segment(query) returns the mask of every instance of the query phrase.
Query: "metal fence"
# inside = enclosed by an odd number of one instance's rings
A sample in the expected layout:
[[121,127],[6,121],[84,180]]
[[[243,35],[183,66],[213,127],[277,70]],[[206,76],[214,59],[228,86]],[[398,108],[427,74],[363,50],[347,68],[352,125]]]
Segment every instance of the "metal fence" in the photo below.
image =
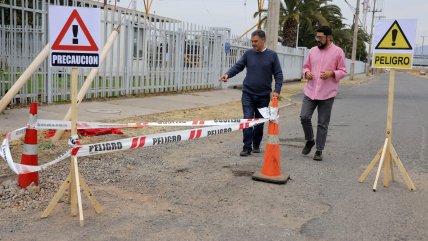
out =
[[413,66],[418,67],[424,67],[428,66],[428,55],[414,55],[413,60]]
[[[48,42],[47,22],[48,6],[54,5],[101,8],[101,47],[105,44],[111,32],[120,25],[120,33],[104,63],[100,65],[99,71],[85,98],[111,97],[116,96],[145,94],[225,87],[242,84],[245,71],[233,78],[226,84],[221,84],[218,80],[219,76],[234,64],[250,46],[249,40],[231,41],[230,31],[226,28],[210,28],[194,24],[190,24],[169,18],[152,15],[146,17],[145,13],[136,10],[118,7],[106,6],[99,2],[88,0],[0,0],[0,95],[4,95],[35,57]],[[35,101],[49,103],[70,100],[70,68],[50,68],[46,59],[12,101],[13,104]],[[307,50],[300,48],[296,49],[279,46],[277,50],[286,79],[297,79],[301,77],[301,69]],[[81,69],[79,75],[79,84],[82,85],[90,69]]]
[[[222,72],[225,55],[223,48],[228,33],[224,29],[210,28],[194,24],[189,24],[173,19],[152,15],[146,17],[145,13],[135,10],[118,7],[116,10],[110,6],[104,7],[102,3],[88,0],[0,0],[0,95],[4,95],[34,58],[48,42],[47,24],[48,4],[82,7],[93,7],[101,9],[101,47],[105,43],[113,29],[120,25],[120,33],[104,63],[100,67],[98,74],[85,98],[106,97],[212,88],[219,87],[218,78]],[[70,89],[70,70],[66,68],[50,68],[46,60],[11,103],[26,103],[30,101],[49,102],[69,101]],[[79,81],[81,86],[90,69],[81,69],[79,75]]]
[[[308,51],[306,48],[292,48],[281,46],[277,46],[276,51],[282,67],[284,78],[286,80],[292,80],[301,78],[302,67],[306,56]],[[235,63],[237,62],[247,49],[251,47],[251,42],[247,39],[245,39],[240,41],[232,42],[231,46],[231,50],[226,54],[225,63],[225,71],[229,68]],[[228,81],[228,86],[242,84],[243,79],[245,78],[246,70],[243,71]]]

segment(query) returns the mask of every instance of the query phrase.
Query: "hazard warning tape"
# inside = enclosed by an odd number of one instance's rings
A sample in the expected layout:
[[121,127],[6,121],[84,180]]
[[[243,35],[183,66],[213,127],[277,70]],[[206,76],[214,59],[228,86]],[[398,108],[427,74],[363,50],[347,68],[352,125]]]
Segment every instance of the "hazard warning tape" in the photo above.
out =
[[[167,126],[171,127],[204,126],[212,126],[227,125],[241,123],[245,123],[257,120],[260,120],[264,122],[268,121],[268,119],[228,119],[224,120],[206,120],[184,121],[162,122],[146,122],[124,123],[110,123],[88,122],[77,122],[77,129],[88,129],[111,128],[137,128],[149,126]],[[48,120],[42,119],[38,119],[34,126],[30,125],[28,126],[40,130],[49,129],[62,130],[67,130],[71,129],[71,122],[69,121]]]
[[4,139],[1,146],[0,156],[6,161],[11,169],[17,174],[24,174],[43,170],[71,156],[76,156],[80,157],[139,148],[197,139],[205,137],[228,133],[247,128],[269,121],[277,122],[279,118],[278,113],[278,108],[270,108],[267,107],[258,109],[264,118],[260,119],[239,119],[217,120],[177,121],[173,122],[141,122],[120,124],[114,123],[84,122],[77,122],[78,129],[111,128],[135,128],[147,126],[210,126],[207,127],[154,134],[92,144],[82,145],[81,146],[77,136],[69,143],[70,149],[55,159],[42,165],[35,166],[19,164],[14,162],[11,154],[9,142],[22,138],[25,134],[27,128],[66,130],[71,129],[71,121],[45,120],[30,121],[27,126],[15,130],[8,133]]
[[[237,119],[235,123],[230,120],[230,122],[225,124],[224,120],[220,122],[215,126],[205,127],[193,129],[161,133],[122,139],[111,141],[84,145],[76,144],[71,145],[70,149],[55,159],[42,165],[37,166],[25,165],[14,162],[10,151],[9,142],[16,140],[24,136],[27,127],[20,128],[8,133],[2,143],[0,155],[8,164],[12,171],[13,171],[17,174],[25,174],[27,173],[41,171],[73,155],[80,157],[106,153],[125,150],[134,149],[150,146],[161,145],[176,142],[199,139],[205,137],[228,133],[247,128],[269,121],[268,117],[261,119]],[[185,122],[179,123],[175,122],[161,123],[157,122],[155,125],[171,125],[174,123],[180,125],[186,125],[190,122]],[[207,123],[211,123],[211,121],[199,121],[195,124],[192,120],[192,125],[207,125]],[[55,124],[55,121],[50,122]],[[44,123],[48,122],[40,122]]]
[[246,128],[252,127],[255,125],[263,123],[267,121],[266,119],[260,119],[249,122],[217,126],[207,127],[196,129],[175,131],[158,134],[154,134],[123,139],[93,144],[84,145],[80,146],[76,154],[77,157],[113,152],[123,150],[133,149],[151,146],[166,144],[176,142],[198,139],[200,138],[222,134],[228,133]]
[[9,141],[6,139],[4,139],[1,148],[0,156],[8,163],[8,165],[11,169],[13,171],[17,174],[24,174],[28,173],[41,171],[71,156],[71,150],[69,150],[64,153],[55,159],[49,162],[42,165],[37,166],[20,164],[14,162],[10,151],[9,145]]

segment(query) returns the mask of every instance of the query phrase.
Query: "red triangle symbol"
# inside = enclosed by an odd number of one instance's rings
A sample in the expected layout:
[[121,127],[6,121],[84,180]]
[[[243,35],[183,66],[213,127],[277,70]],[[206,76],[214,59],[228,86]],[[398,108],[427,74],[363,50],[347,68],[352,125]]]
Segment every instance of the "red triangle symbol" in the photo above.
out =
[[[76,9],[74,9],[64,26],[61,31],[51,48],[53,49],[51,50],[67,50],[88,51],[98,51],[98,47],[92,37],[82,19]],[[62,45],[60,44],[71,25],[74,19],[77,21],[90,44],[89,46],[71,45]]]

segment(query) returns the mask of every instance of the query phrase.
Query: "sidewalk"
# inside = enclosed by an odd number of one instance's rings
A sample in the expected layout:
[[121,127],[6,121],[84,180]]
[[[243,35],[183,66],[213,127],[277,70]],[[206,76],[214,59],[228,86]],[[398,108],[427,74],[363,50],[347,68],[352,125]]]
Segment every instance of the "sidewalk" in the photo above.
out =
[[[85,121],[92,121],[115,120],[125,118],[171,111],[187,109],[200,107],[213,106],[240,100],[241,96],[241,90],[237,89],[224,89],[199,92],[193,92],[182,94],[176,94],[135,98],[121,98],[105,101],[94,101],[84,102],[79,105],[79,111],[78,120]],[[5,110],[3,114],[0,114],[0,134],[3,135],[12,130],[25,126],[28,121],[29,108],[22,108],[20,109],[11,109]],[[52,104],[39,106],[38,111],[38,118],[43,119],[62,120],[67,112],[70,104]]]
[[[240,100],[241,96],[241,90],[237,89],[223,89],[197,92],[192,92],[181,94],[170,94],[155,96],[140,97],[120,98],[104,101],[92,101],[84,102],[79,105],[79,111],[78,120],[83,121],[91,121],[116,120],[125,118],[164,112],[202,107],[214,106]],[[28,121],[28,116],[29,108],[23,108],[19,109],[13,109],[5,110],[0,116],[0,135],[4,135],[8,132],[16,129],[25,126]],[[69,108],[70,104],[52,104],[39,106],[38,111],[38,118],[43,119],[62,120]],[[281,96],[286,98],[296,94],[301,93],[305,82],[288,82],[283,84]],[[349,81],[348,75],[342,82],[342,84],[353,84],[367,80],[366,75],[360,74],[355,76],[355,81]]]

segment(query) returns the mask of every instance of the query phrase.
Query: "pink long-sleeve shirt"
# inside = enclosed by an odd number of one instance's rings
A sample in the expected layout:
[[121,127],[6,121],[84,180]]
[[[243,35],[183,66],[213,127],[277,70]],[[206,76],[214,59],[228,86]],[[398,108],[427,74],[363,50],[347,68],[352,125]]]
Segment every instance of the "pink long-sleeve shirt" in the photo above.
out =
[[[323,49],[320,49],[316,46],[310,49],[308,56],[303,67],[303,75],[309,71],[313,74],[313,79],[307,81],[304,90],[304,94],[313,100],[325,100],[336,96],[339,85],[339,81],[347,74],[345,58],[343,50],[332,43],[331,43]],[[319,77],[324,71],[333,71],[336,76],[324,80]]]

